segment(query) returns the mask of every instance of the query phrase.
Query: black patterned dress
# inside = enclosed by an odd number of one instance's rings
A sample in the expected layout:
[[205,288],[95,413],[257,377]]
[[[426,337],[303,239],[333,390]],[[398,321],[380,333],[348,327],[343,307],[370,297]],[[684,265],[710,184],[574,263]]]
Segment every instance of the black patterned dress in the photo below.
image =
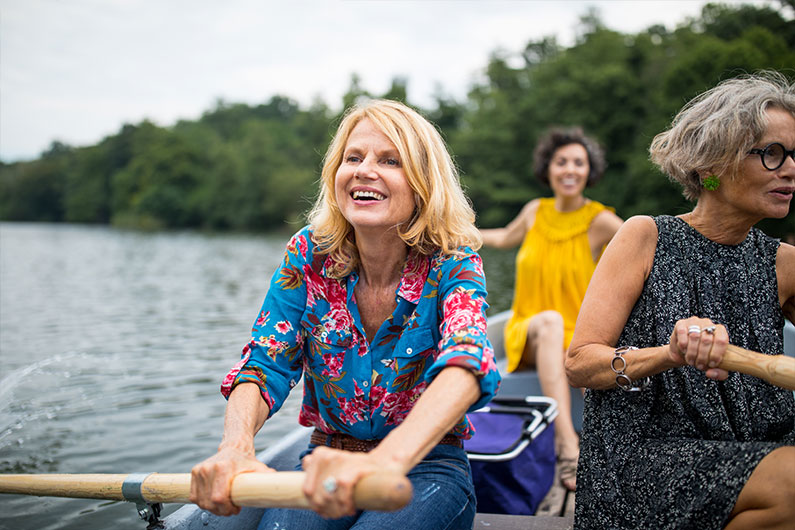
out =
[[[619,390],[587,390],[577,483],[575,528],[612,529],[723,528],[742,488],[761,459],[777,447],[795,444],[795,401],[792,391],[780,389],[752,376],[731,372],[727,381],[712,381],[696,368],[685,366],[654,375],[647,390],[632,393]],[[784,320],[778,298],[775,264],[778,241],[753,228],[744,242],[732,247],[711,242],[679,218],[664,216],[655,218],[659,234],[651,273],[621,335],[618,345],[649,347],[667,344],[676,321],[696,314],[727,326],[730,343],[767,354],[782,353]]]

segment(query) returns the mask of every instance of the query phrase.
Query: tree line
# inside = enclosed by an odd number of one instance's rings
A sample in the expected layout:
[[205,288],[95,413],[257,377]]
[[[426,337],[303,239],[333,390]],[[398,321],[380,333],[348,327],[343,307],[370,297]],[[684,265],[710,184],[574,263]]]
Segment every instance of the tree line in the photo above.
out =
[[[659,24],[633,35],[608,29],[594,9],[581,17],[575,44],[562,47],[553,36],[531,41],[521,51],[493,51],[483,74],[462,102],[438,90],[431,108],[417,108],[439,127],[450,147],[478,216],[479,226],[500,226],[513,218],[527,200],[550,193],[532,177],[532,152],[538,138],[551,126],[580,125],[604,146],[609,166],[601,183],[586,194],[613,207],[622,218],[638,214],[682,213],[689,208],[677,185],[668,181],[648,160],[648,147],[654,135],[665,129],[685,102],[723,79],[768,68],[795,76],[795,6],[792,0],[781,0],[781,10],[769,6],[708,4],[697,17],[685,20],[672,31]],[[127,125],[93,146],[73,147],[56,141],[35,161],[0,164],[0,220],[97,223],[140,228],[197,228],[213,230],[263,231],[301,224],[316,193],[322,157],[344,109],[363,97],[384,97],[407,102],[408,80],[396,76],[386,94],[369,93],[354,74],[338,111],[318,99],[305,109],[284,94],[256,106],[220,100],[197,120],[162,127],[148,121]],[[795,234],[794,211],[785,220],[763,221],[762,228],[778,238]]]

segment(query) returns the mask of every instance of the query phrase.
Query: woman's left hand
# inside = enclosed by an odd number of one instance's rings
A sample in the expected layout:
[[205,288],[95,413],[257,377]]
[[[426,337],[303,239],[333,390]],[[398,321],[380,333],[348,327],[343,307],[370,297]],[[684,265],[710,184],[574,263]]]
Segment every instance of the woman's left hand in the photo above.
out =
[[312,509],[320,515],[329,519],[333,519],[356,514],[356,509],[353,496],[354,487],[359,480],[369,474],[383,469],[383,465],[379,464],[370,453],[345,451],[319,446],[311,454],[306,456],[302,461],[303,469],[307,473],[303,487],[303,492],[308,499]]
[[669,345],[670,358],[679,365],[689,365],[705,372],[707,377],[717,380],[725,380],[728,376],[728,371],[718,368],[722,360],[729,341],[728,332],[723,325],[714,323],[710,320],[693,316],[689,318],[677,321],[672,332]]

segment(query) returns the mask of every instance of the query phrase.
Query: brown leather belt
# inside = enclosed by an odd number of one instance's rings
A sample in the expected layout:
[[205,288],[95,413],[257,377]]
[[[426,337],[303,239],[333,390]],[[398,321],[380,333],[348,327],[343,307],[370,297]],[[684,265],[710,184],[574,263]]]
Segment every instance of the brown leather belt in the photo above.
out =
[[[310,443],[316,445],[324,445],[332,448],[350,451],[368,452],[377,446],[382,441],[378,439],[368,439],[362,440],[349,435],[340,433],[328,434],[315,429],[311,436]],[[446,434],[438,444],[451,445],[461,448],[463,447],[463,443],[460,438],[451,434]]]

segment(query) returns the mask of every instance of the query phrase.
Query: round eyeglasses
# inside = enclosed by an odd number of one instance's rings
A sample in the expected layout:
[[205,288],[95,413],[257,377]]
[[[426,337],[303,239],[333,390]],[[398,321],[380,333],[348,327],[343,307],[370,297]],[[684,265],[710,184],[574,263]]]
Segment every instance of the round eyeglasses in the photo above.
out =
[[756,154],[760,155],[761,161],[764,167],[768,170],[772,171],[776,170],[782,166],[788,156],[795,160],[795,149],[791,150],[787,150],[782,144],[775,142],[777,143],[772,143],[761,149],[757,148],[751,149],[747,154]]

